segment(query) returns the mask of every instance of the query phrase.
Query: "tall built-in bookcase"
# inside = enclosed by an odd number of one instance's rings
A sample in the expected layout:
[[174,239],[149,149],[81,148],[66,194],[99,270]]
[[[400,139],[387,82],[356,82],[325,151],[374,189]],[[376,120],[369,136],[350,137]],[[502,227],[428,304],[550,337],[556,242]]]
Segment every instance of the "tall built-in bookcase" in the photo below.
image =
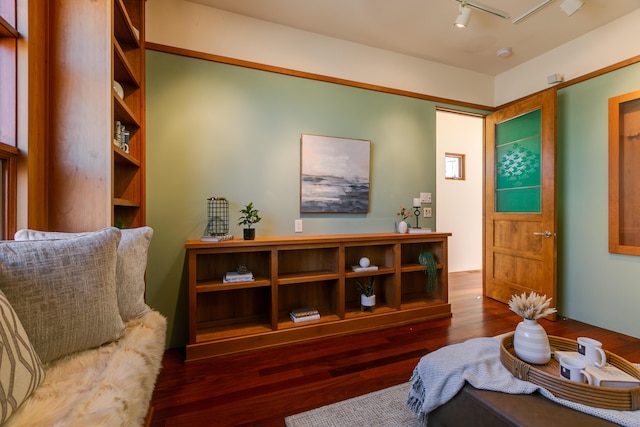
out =
[[[276,346],[328,336],[341,335],[451,316],[451,308],[448,302],[447,233],[409,234],[381,233],[373,234],[273,237],[249,241],[235,240],[213,243],[191,240],[186,243],[189,284],[189,340],[186,351],[186,361],[191,362],[211,357]],[[373,312],[362,311],[356,279],[367,280],[373,277],[375,281],[376,304]],[[437,285],[429,290],[425,268],[419,261],[419,255],[424,252],[432,253],[437,263]],[[314,308],[320,312],[320,320],[294,324],[289,315],[293,309]],[[241,264],[253,272],[254,281],[235,283],[223,283],[225,273],[235,271]],[[379,270],[366,272],[352,271],[362,257],[367,257]]]
[[[145,0],[94,0],[85,2],[51,2],[48,13],[48,37],[49,113],[47,141],[50,168],[47,173],[48,187],[48,228],[52,230],[71,231],[93,230],[110,225],[133,227],[145,225],[145,87],[144,14]],[[120,122],[129,132],[129,153],[114,143],[115,122]],[[122,99],[114,88],[114,81],[118,82],[125,91]]]

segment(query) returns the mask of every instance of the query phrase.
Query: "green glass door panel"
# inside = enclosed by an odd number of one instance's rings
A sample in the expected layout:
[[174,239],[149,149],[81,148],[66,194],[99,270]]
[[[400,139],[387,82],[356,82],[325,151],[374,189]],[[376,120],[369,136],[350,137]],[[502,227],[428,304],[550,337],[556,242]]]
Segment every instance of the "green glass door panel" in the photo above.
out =
[[497,163],[497,189],[510,189],[522,187],[540,186],[540,134],[529,139],[509,144],[506,144],[496,148]]
[[530,137],[534,135],[539,135],[541,131],[540,127],[541,119],[541,110],[535,110],[530,112],[498,124],[496,131],[496,146],[499,146]]
[[541,121],[541,110],[535,110],[531,112],[496,125],[496,147],[495,151],[496,179],[495,212],[539,213],[541,208]]
[[496,192],[496,211],[504,213],[511,212],[523,213],[524,212],[540,212],[540,188],[522,188],[518,189],[509,189]]

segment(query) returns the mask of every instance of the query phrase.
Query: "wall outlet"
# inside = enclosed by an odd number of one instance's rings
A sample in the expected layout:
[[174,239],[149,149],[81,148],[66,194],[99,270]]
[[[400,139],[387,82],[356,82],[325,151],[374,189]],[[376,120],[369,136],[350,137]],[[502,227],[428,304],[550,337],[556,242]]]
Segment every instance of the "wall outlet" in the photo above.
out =
[[432,208],[428,207],[424,207],[426,208],[423,208],[423,217],[427,218],[431,218],[432,216]]
[[431,193],[426,193],[426,192],[424,193],[420,193],[421,204],[422,203],[431,203],[432,201],[431,197]]
[[295,220],[295,232],[298,233],[302,233],[303,231],[303,223],[302,219],[299,219]]

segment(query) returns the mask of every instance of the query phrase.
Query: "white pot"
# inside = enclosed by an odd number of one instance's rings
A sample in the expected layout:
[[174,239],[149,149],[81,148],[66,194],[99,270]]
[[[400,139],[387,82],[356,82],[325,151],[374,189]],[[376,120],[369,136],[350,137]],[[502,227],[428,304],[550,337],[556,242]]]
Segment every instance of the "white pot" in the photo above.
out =
[[408,226],[406,222],[404,221],[400,221],[397,228],[399,233],[403,234],[407,233],[408,229]]
[[525,319],[517,325],[514,335],[513,344],[516,355],[523,361],[533,364],[545,364],[551,359],[551,352],[548,337],[543,327],[538,324],[536,320]]
[[361,310],[364,311],[373,311],[376,301],[376,295],[368,296],[361,294]]

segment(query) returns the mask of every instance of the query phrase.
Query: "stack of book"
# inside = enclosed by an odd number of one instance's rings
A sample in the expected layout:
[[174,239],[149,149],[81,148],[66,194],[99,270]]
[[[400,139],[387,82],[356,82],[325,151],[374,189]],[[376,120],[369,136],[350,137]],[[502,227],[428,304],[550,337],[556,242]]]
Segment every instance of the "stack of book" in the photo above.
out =
[[298,309],[291,311],[290,316],[291,320],[296,323],[320,319],[320,315],[318,310],[311,308],[301,308],[303,309]]
[[409,234],[427,234],[432,232],[431,228],[409,228],[408,230]]
[[634,388],[640,386],[640,380],[628,374],[615,366],[607,364],[604,366],[599,368],[594,366],[588,366],[584,369],[594,378],[594,384],[605,387],[616,388]]
[[223,283],[231,283],[246,282],[250,282],[255,280],[253,274],[250,272],[243,273],[233,272],[226,272],[223,278]]
[[204,242],[220,242],[228,240],[232,240],[234,236],[229,234],[224,235],[208,236],[206,235],[202,236],[200,240]]

